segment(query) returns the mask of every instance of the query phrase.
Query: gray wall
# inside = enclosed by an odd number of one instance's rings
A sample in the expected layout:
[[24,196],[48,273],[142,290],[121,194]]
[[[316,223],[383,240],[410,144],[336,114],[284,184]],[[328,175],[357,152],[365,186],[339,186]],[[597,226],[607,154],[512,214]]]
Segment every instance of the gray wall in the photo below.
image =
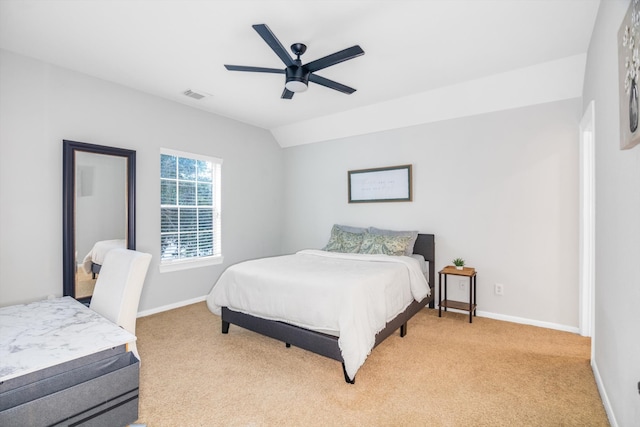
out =
[[[280,232],[282,216],[283,160],[282,151],[269,132],[104,81],[0,50],[0,291],[0,305],[31,301],[62,293],[62,140],[66,139],[137,150],[137,249],[153,255],[140,304],[140,311],[151,310],[205,296],[226,266],[244,259],[272,255],[281,249]],[[224,159],[222,205],[224,265],[160,274],[158,270],[159,249],[159,159],[161,147],[213,156]]]
[[[516,109],[285,149],[286,182],[285,189],[287,233],[283,236],[285,252],[307,247],[321,247],[327,242],[332,223],[398,229],[413,229],[436,235],[436,263],[438,270],[460,256],[478,270],[478,310],[494,317],[577,331],[578,321],[578,221],[578,125],[581,114],[581,99],[574,99]],[[347,204],[347,170],[398,165],[413,164],[413,202],[358,204]],[[466,298],[466,294],[460,295],[457,283],[450,287],[453,297]],[[494,295],[495,283],[504,284],[504,296]]]
[[640,146],[624,151],[619,149],[620,139],[618,98],[617,33],[630,2],[626,0],[608,0],[601,2],[597,19],[589,50],[584,88],[584,108],[594,99],[595,105],[596,187],[596,270],[594,346],[595,350],[594,371],[601,386],[601,393],[606,406],[610,405],[610,418],[619,426],[640,426],[640,398],[637,384],[640,378]]
[[[459,256],[478,269],[480,312],[509,320],[532,320],[548,327],[577,328],[577,123],[581,107],[577,99],[447,121],[281,150],[268,132],[4,51],[1,58],[0,143],[1,186],[0,231],[0,303],[4,305],[61,294],[61,140],[68,139],[137,150],[138,249],[154,254],[139,311],[150,311],[204,296],[225,267],[240,260],[325,245],[333,222],[394,228],[410,228],[437,234],[438,269]],[[162,274],[158,273],[159,243],[159,220],[158,159],[161,146],[223,158],[223,265]],[[414,165],[414,199],[413,203],[347,205],[347,170],[407,163]],[[494,295],[493,284],[504,284],[505,296]],[[24,175],[21,160],[27,161],[34,173]],[[25,178],[20,187],[14,184],[16,175]]]

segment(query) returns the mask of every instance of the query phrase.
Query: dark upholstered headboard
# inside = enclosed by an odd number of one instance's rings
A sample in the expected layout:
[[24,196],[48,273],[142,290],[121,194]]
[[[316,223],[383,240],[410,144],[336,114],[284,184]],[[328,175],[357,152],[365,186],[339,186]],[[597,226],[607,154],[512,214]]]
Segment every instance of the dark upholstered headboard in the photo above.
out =
[[429,267],[429,279],[428,277],[429,285],[432,290],[432,297],[434,294],[433,290],[435,285],[435,236],[432,234],[419,234],[415,243],[413,253],[422,255],[428,263]]
[[432,234],[419,234],[415,243],[413,253],[422,255],[427,261],[435,261],[435,236]]

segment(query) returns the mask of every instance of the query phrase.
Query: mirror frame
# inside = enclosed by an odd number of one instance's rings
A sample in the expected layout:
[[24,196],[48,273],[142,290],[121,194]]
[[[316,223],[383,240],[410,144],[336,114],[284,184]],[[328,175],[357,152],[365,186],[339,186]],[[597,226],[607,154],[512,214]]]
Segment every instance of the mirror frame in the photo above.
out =
[[[127,248],[135,250],[136,245],[135,222],[136,156],[137,151],[74,141],[63,140],[63,296],[75,297],[77,261],[75,251],[76,235],[75,231],[76,171],[75,153],[79,151],[98,154],[124,157],[127,161],[127,183],[126,187],[127,195]],[[87,304],[91,298],[87,297],[78,300]]]

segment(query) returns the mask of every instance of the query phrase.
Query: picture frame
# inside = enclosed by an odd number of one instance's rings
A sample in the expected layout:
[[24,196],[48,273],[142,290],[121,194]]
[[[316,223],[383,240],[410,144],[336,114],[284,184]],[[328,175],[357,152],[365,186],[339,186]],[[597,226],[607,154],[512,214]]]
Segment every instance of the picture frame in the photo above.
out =
[[373,168],[348,171],[348,203],[397,202],[401,202],[412,201],[412,164],[378,168]]
[[618,32],[618,59],[619,89],[620,133],[620,150],[630,149],[640,143],[640,105],[639,101],[640,87],[640,56],[638,52],[640,48],[640,10],[637,6],[638,0],[632,0]]

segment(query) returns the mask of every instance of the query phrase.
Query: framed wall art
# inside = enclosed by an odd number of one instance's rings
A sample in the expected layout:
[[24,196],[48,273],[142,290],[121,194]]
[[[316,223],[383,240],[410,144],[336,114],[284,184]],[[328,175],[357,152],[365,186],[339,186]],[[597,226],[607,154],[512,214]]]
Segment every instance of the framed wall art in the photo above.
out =
[[631,0],[629,7],[618,32],[619,103],[620,115],[620,149],[630,149],[640,142],[639,120],[640,64],[640,5],[638,0]]
[[348,203],[394,202],[405,201],[412,201],[412,165],[397,166],[357,170],[348,171]]

